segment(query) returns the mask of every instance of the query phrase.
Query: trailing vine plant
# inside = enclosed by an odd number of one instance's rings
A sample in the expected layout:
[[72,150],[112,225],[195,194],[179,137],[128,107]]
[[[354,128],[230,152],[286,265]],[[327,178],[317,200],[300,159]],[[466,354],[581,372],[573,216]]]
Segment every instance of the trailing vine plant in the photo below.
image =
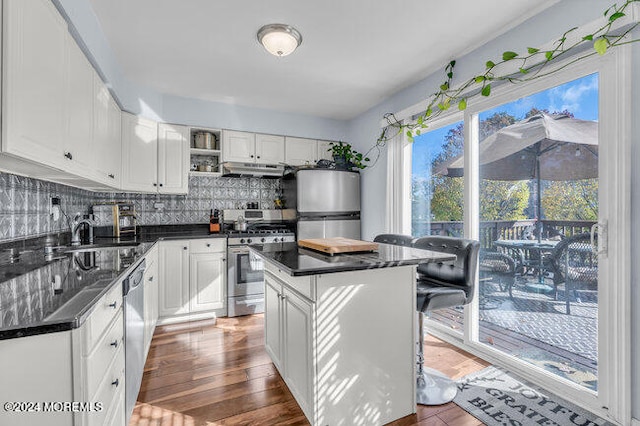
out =
[[[504,51],[500,60],[486,60],[484,71],[455,87],[453,85],[455,60],[450,61],[445,68],[445,81],[440,85],[438,90],[429,96],[425,111],[416,119],[415,123],[403,123],[397,119],[393,113],[386,113],[383,117],[388,124],[382,131],[374,146],[367,151],[366,156],[374,150],[378,150],[378,157],[381,148],[390,140],[404,131],[409,140],[413,142],[413,137],[421,134],[421,130],[428,128],[428,122],[448,110],[455,104],[460,111],[466,110],[469,99],[479,94],[484,97],[490,97],[493,84],[504,82],[515,84],[534,80],[554,73],[572,64],[597,54],[602,56],[611,48],[640,41],[640,39],[626,39],[627,35],[640,25],[638,21],[618,33],[612,26],[616,21],[626,15],[625,11],[631,4],[640,2],[640,0],[627,0],[620,6],[613,4],[603,12],[607,22],[592,33],[579,37],[573,42],[567,43],[569,36],[579,28],[575,27],[564,32],[560,38],[555,41],[551,50],[543,50],[529,46],[525,54],[512,51]],[[549,70],[548,65],[577,52],[581,53],[561,66]],[[518,71],[507,74],[500,72],[500,67],[507,63],[516,63]],[[585,43],[592,43],[592,48],[583,51]]]

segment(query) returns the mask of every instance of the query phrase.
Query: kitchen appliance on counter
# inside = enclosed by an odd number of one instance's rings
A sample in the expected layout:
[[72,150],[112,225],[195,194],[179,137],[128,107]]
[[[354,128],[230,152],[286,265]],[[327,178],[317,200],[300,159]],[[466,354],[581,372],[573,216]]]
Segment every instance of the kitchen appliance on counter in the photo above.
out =
[[295,209],[297,239],[344,237],[359,240],[361,235],[360,226],[360,174],[356,171],[347,171],[315,168],[313,169],[300,169],[289,172],[283,177],[283,183],[284,197],[288,207]]
[[123,280],[123,298],[125,331],[124,335],[125,343],[125,369],[126,373],[125,396],[126,419],[131,418],[141,384],[146,355],[144,348],[144,274],[146,266],[145,259]]
[[281,210],[253,210],[224,210],[222,214],[225,223],[229,225],[236,223],[240,217],[243,217],[246,225],[245,231],[228,230],[227,269],[228,316],[232,317],[264,312],[264,285],[263,264],[261,259],[250,255],[249,246],[255,244],[295,242],[295,235],[286,219],[288,212]]
[[136,237],[136,232],[137,218],[133,203],[118,203],[97,204],[92,207],[94,218],[99,225],[94,230],[94,237]]

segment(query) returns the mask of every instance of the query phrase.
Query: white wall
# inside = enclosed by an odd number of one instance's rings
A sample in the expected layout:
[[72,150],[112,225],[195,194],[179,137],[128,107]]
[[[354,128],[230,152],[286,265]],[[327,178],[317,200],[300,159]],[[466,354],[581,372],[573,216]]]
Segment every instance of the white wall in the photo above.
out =
[[[503,51],[508,50],[519,52],[525,51],[526,47],[541,46],[560,37],[562,32],[572,27],[582,25],[595,20],[611,2],[604,2],[596,0],[564,0],[551,8],[534,17],[505,34],[460,58],[452,57],[457,60],[455,71],[459,81],[463,81],[483,71],[485,62],[490,59],[499,59]],[[428,94],[433,93],[444,80],[444,71],[438,71],[416,84],[397,93],[351,121],[348,138],[355,146],[357,150],[366,152],[375,142],[380,133],[380,121],[385,113],[400,111],[426,99]],[[363,188],[362,205],[363,238],[372,239],[375,235],[384,231],[385,217],[386,153],[382,153],[375,167],[365,170],[362,175]],[[640,420],[640,315],[635,307],[640,305],[640,289],[637,284],[640,279],[640,268],[637,261],[631,265],[632,285],[632,415]],[[632,218],[640,217],[640,170],[635,166],[632,173]],[[632,164],[640,164],[640,121],[634,119],[632,133]],[[632,259],[640,259],[640,251],[634,243],[640,241],[640,223],[636,219],[632,224]],[[640,84],[632,87],[633,117],[640,117]],[[640,43],[633,46],[633,75],[640,79]],[[636,30],[635,38],[640,37],[640,30]],[[408,62],[414,58],[407,58]]]
[[346,140],[348,122],[344,121],[275,111],[174,96],[163,94],[143,85],[134,83],[124,75],[106,39],[89,1],[81,0],[53,0],[79,36],[81,46],[114,94],[124,110],[156,120],[166,122],[220,128],[332,140]]

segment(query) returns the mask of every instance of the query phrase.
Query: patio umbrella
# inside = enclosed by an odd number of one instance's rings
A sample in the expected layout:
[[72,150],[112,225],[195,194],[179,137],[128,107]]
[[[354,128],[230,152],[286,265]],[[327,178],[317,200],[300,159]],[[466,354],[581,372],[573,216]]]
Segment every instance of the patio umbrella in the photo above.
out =
[[[536,215],[539,220],[541,203],[540,180],[563,181],[585,179],[598,177],[598,123],[594,121],[579,120],[565,115],[540,113],[503,128],[481,141],[479,147],[480,177],[484,179],[510,181],[536,179],[537,192],[536,207]],[[458,156],[438,169],[436,173],[446,176],[455,177],[463,176],[464,157]],[[538,239],[540,239],[540,222],[538,221]]]

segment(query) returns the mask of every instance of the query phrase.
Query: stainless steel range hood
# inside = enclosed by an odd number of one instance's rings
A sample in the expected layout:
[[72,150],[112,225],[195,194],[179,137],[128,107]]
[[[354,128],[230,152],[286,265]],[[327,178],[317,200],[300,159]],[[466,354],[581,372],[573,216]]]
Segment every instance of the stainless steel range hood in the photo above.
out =
[[284,172],[284,165],[278,164],[259,164],[236,162],[225,162],[221,164],[222,166],[222,176],[234,176],[238,177],[243,176],[248,176],[270,178],[281,178]]

